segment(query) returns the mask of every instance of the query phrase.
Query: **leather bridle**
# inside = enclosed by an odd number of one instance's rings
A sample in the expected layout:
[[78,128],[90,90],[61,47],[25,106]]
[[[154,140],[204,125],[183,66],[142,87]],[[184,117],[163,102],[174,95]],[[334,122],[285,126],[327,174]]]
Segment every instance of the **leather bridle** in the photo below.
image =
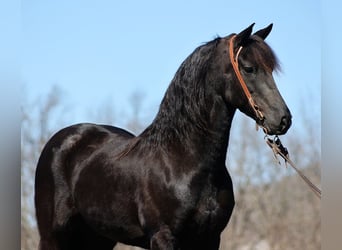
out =
[[[258,106],[253,99],[249,90],[239,70],[238,58],[240,53],[243,48],[244,47],[240,46],[235,56],[234,55],[234,41],[236,37],[236,35],[234,35],[230,38],[229,43],[229,56],[236,76],[248,100],[250,105],[254,111],[256,115],[256,117],[260,120],[261,124],[262,124],[265,118],[263,114],[260,110]],[[264,132],[267,133],[267,128],[263,127]],[[263,125],[258,125],[261,126]]]

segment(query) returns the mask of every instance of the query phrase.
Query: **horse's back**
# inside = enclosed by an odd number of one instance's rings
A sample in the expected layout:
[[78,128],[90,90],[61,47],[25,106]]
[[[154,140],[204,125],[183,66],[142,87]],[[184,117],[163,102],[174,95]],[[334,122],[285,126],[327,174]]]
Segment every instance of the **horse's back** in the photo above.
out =
[[120,128],[104,125],[87,124],[83,123],[70,126],[63,129],[54,134],[46,144],[42,152],[37,165],[35,183],[35,202],[38,227],[42,240],[48,240],[53,237],[59,228],[65,227],[71,217],[77,213],[73,199],[72,191],[73,187],[73,181],[84,165],[97,151],[101,151],[108,144],[112,147],[114,152],[119,152],[124,146],[134,135]]

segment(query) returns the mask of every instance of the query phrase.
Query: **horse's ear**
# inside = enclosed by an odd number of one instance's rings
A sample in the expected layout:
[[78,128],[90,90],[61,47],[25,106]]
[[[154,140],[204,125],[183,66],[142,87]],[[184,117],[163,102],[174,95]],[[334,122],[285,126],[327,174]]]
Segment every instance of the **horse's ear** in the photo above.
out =
[[272,29],[273,25],[272,22],[270,25],[265,28],[258,31],[253,34],[263,39],[264,41],[267,36],[268,36]]
[[253,27],[255,23],[252,24],[248,27],[242,31],[238,34],[237,34],[235,39],[236,45],[237,46],[243,46],[246,42],[250,36],[252,32]]

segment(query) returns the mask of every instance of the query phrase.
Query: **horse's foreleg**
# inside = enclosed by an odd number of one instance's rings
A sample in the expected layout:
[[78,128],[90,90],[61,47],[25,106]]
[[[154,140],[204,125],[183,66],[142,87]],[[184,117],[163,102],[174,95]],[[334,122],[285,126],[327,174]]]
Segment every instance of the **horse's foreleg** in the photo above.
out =
[[175,239],[170,230],[167,226],[163,226],[165,227],[161,227],[160,230],[155,233],[152,237],[150,243],[151,247],[151,250],[172,250],[176,249],[176,243]]

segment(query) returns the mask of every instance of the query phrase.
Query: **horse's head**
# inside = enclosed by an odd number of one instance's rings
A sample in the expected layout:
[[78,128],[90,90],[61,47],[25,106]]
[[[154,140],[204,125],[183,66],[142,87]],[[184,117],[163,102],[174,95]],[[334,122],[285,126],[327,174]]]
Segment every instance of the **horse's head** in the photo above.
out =
[[276,86],[272,73],[278,66],[277,60],[272,50],[264,41],[272,28],[272,24],[264,29],[258,31],[252,35],[253,24],[238,34],[222,38],[217,46],[216,61],[225,67],[216,67],[224,71],[224,97],[226,102],[254,119],[259,125],[263,127],[265,132],[270,135],[274,134],[278,135],[286,133],[291,124],[291,114]]

